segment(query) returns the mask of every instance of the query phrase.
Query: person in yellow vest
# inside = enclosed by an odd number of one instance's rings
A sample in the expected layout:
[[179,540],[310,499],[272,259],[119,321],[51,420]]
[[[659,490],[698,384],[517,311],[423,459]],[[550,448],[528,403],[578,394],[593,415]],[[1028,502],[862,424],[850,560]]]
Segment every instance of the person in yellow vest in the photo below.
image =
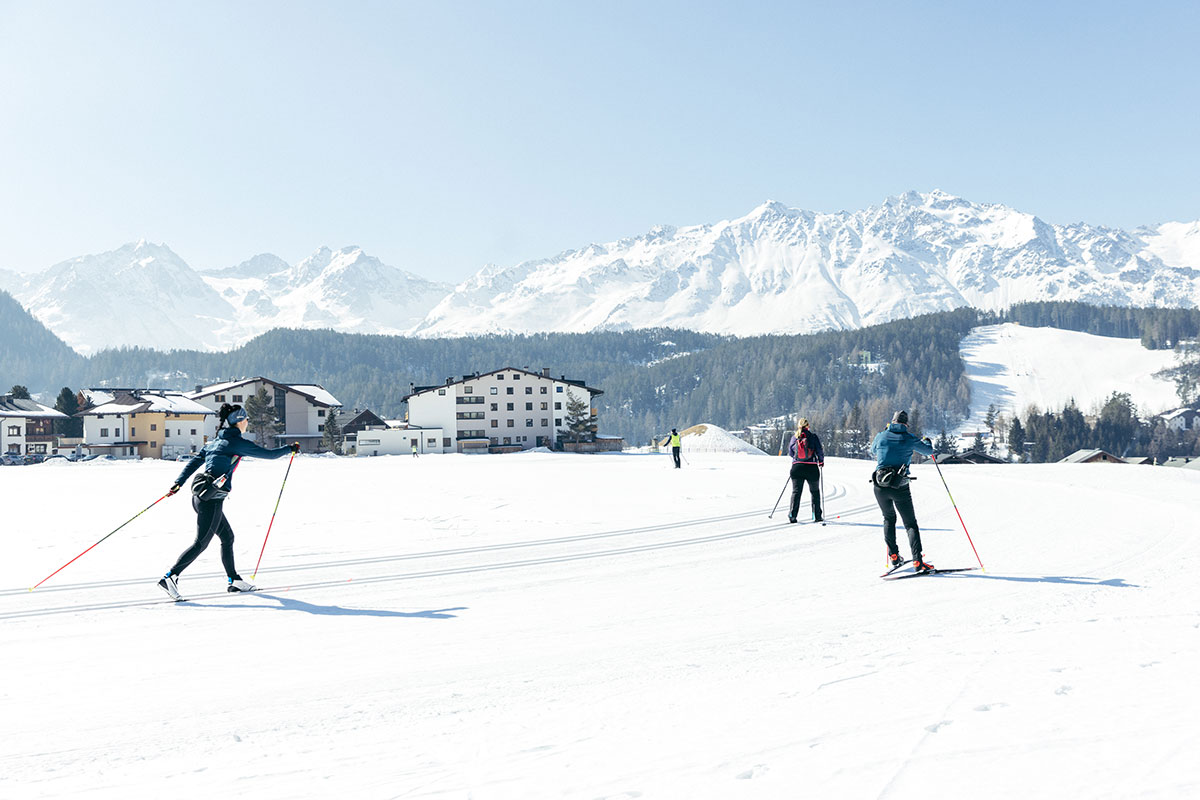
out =
[[671,433],[668,438],[664,440],[664,444],[669,443],[672,449],[672,454],[675,468],[681,468],[681,439],[676,429],[672,428]]

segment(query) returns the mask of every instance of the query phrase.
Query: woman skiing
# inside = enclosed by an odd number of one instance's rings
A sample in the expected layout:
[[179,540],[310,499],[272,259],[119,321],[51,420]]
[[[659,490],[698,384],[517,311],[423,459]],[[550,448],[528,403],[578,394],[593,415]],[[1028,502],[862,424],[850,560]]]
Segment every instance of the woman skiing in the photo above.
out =
[[823,522],[822,500],[819,487],[824,458],[823,447],[817,435],[809,430],[807,418],[801,417],[798,422],[797,430],[789,447],[792,463],[790,474],[793,487],[789,517],[789,523],[796,523],[804,485],[806,481],[809,487],[814,522]]
[[181,554],[176,562],[157,584],[174,600],[182,600],[178,587],[179,576],[206,548],[215,534],[221,544],[221,560],[227,575],[229,592],[253,591],[255,587],[241,578],[235,567],[233,548],[234,534],[223,512],[223,501],[232,489],[232,476],[241,458],[246,456],[274,459],[299,451],[299,443],[273,449],[264,448],[242,437],[248,426],[247,414],[240,405],[222,404],[219,413],[219,423],[215,439],[190,459],[167,494],[174,495],[192,474],[203,465],[205,469],[194,479],[192,504],[197,516],[197,533],[195,542]]
[[907,531],[914,568],[919,572],[934,570],[933,565],[924,560],[920,535],[912,500],[908,473],[913,452],[931,456],[935,451],[928,438],[920,439],[907,430],[908,417],[906,410],[896,412],[885,430],[876,435],[870,449],[877,460],[877,466],[872,478],[875,497],[884,517],[884,535],[891,567],[895,568],[904,563],[899,555],[896,538],[897,510]]

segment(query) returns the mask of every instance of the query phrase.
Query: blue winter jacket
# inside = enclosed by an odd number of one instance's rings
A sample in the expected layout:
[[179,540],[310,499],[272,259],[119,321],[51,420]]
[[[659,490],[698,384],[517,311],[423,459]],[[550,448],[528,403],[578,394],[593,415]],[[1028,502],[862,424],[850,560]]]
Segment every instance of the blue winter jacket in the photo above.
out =
[[240,430],[235,427],[221,428],[213,440],[208,443],[194,456],[189,460],[175,483],[180,486],[203,464],[207,473],[215,477],[229,476],[223,488],[227,491],[232,491],[232,474],[238,458],[248,456],[269,459],[277,459],[292,452],[289,446],[271,449],[264,448],[243,437]]
[[898,423],[890,423],[887,428],[875,437],[871,446],[871,452],[877,459],[877,468],[885,466],[904,466],[910,464],[914,452],[929,456],[935,452],[933,447],[909,432],[906,425]]

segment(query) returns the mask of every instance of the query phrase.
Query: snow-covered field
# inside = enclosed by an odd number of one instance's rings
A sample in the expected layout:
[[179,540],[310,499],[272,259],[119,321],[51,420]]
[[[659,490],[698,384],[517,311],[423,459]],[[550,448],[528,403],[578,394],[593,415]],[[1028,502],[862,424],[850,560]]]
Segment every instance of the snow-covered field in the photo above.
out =
[[1021,416],[1031,404],[1042,410],[1060,411],[1073,398],[1079,409],[1087,414],[1104,403],[1113,391],[1128,393],[1139,410],[1149,415],[1180,406],[1173,382],[1153,377],[1156,372],[1177,363],[1172,350],[1146,350],[1137,339],[1115,338],[1053,328],[1036,328],[1007,323],[976,328],[961,343],[960,350],[971,387],[971,409],[963,430],[980,430],[990,403],[1010,417],[1014,413]]
[[[865,462],[829,459],[825,472],[829,526],[785,524],[785,513],[768,514],[786,479],[788,459],[693,453],[684,470],[671,470],[669,455],[534,455],[350,459],[296,458],[252,595],[226,595],[215,543],[182,578],[187,604],[168,604],[153,583],[190,541],[194,517],[185,494],[164,500],[33,593],[31,586],[164,493],[180,464],[158,462],[66,464],[0,469],[4,517],[0,585],[0,794],[4,798],[801,798],[1175,798],[1200,795],[1200,582],[1195,512],[1200,472],[1149,467],[1057,464],[943,469],[988,571],[881,582],[883,547]],[[239,567],[249,578],[283,477],[284,462],[249,462],[241,468],[227,510],[236,530]],[[933,466],[916,467],[914,493],[930,559],[940,566],[972,566],[976,561]]]

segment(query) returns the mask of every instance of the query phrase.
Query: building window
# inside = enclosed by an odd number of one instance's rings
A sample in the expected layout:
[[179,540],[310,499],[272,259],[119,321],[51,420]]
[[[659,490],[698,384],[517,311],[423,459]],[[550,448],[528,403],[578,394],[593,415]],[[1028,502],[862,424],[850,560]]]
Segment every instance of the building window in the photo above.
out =
[[513,376],[513,380],[519,380],[521,377],[520,373],[514,373]]
[[427,446],[431,448],[436,447],[436,438],[431,438],[427,439]]
[[197,435],[197,429],[190,429],[190,435],[194,436]]
[[555,426],[557,427],[561,427],[562,423],[561,418],[555,418]]
[[555,389],[556,393],[562,393],[563,391],[563,387],[561,386],[556,386]]
[[100,431],[100,436],[103,438],[107,438],[109,435],[109,429],[107,428],[101,428]]
[[232,403],[241,403],[243,400],[243,395],[235,394],[232,397]]
[[[164,428],[164,438],[169,438],[170,436],[170,432],[168,428]],[[131,437],[136,435],[132,433],[132,428],[131,430]]]
[[498,420],[494,419],[492,419],[490,423],[490,426],[494,428],[499,426],[498,425]]
[[490,395],[494,395],[498,394],[498,387],[491,387],[490,390]]
[[21,436],[20,426],[8,426],[8,436]]
[[319,424],[318,427],[318,432],[323,432],[325,427],[324,424]]
[[157,449],[158,445],[158,443],[153,441],[151,442],[150,443],[150,448],[153,449]]
[[525,392],[527,394],[532,394],[533,392],[533,387],[531,386],[527,386]]
[[542,394],[546,394],[548,390],[546,386],[542,386],[541,388],[540,386],[540,393]]
[[438,390],[438,394],[439,396],[443,396],[446,394],[446,390],[443,388]]
[[515,410],[514,409],[514,404],[512,403],[507,403],[506,406],[506,410],[511,411]]
[[541,426],[546,427],[548,427],[548,418],[542,418],[541,421]]
[[561,410],[562,406],[561,402],[556,401],[554,405],[555,410]]
[[483,419],[485,416],[485,412],[481,411],[465,411],[456,413],[456,419],[462,420],[465,419]]
[[222,403],[226,401],[226,396],[222,394],[219,394],[214,397],[215,402]]
[[525,403],[525,410],[533,410],[533,406],[532,402],[529,402]]
[[464,393],[467,394],[472,394],[473,392],[473,387],[468,385],[464,387]]
[[506,390],[506,394],[510,395],[514,394],[514,390],[513,387],[507,387]]
[[496,375],[496,380],[501,380],[505,379],[505,375],[501,373]]
[[318,409],[317,414],[318,417],[325,417],[326,413],[327,412],[323,409]]
[[132,427],[131,426],[130,433],[131,438],[137,437],[136,436],[136,428]]
[[506,422],[506,426],[509,427],[514,427],[514,420],[509,418]]
[[491,403],[490,406],[490,410],[493,411],[497,411],[498,409],[498,403]]
[[540,405],[540,410],[548,410],[548,402],[542,402]]
[[155,424],[151,424],[150,427],[150,429],[152,432],[157,430],[157,425]]
[[486,399],[482,396],[462,396],[456,398],[456,404],[462,405],[483,404]]
[[448,437],[443,437],[443,448],[447,448],[451,447],[452,440]]
[[534,422],[532,418],[527,418],[526,421],[526,427],[533,427]]

